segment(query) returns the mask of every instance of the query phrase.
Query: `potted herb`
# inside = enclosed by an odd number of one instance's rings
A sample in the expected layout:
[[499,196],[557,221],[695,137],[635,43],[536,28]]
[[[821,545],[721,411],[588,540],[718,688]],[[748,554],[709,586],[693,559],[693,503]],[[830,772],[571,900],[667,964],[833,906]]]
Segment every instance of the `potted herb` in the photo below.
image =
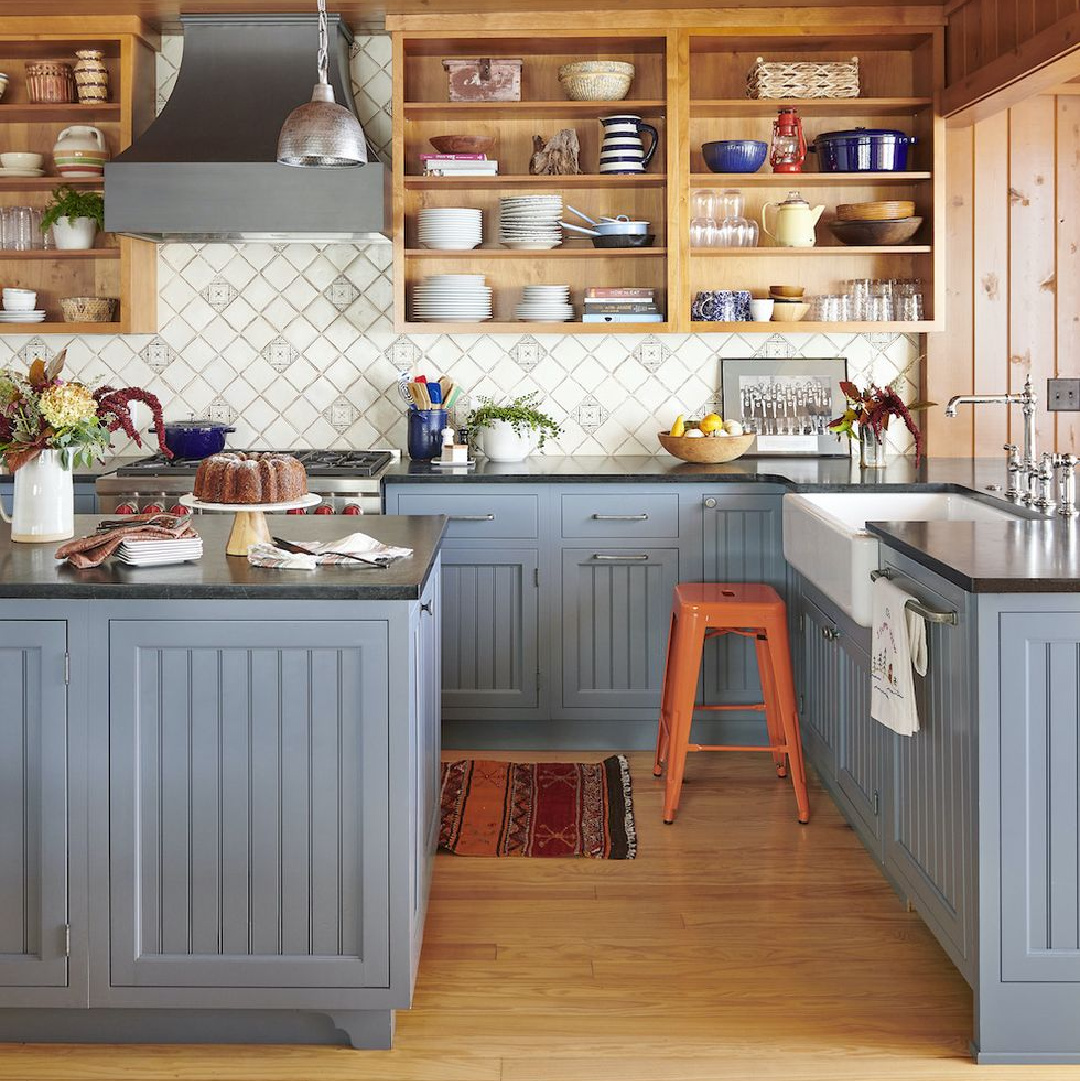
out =
[[846,435],[849,440],[859,439],[860,465],[864,468],[881,468],[885,466],[883,440],[891,417],[899,417],[915,440],[916,466],[922,457],[922,434],[911,415],[915,411],[928,408],[936,403],[923,402],[906,405],[891,385],[883,388],[873,385],[861,390],[851,381],[842,381],[840,385],[846,400],[845,413],[829,423],[829,429],[839,437]]
[[43,232],[51,227],[57,249],[88,249],[93,246],[96,232],[104,226],[104,200],[100,193],[89,191],[77,191],[67,184],[54,189],[42,217],[41,227]]
[[537,408],[538,392],[533,392],[513,399],[505,404],[497,404],[493,398],[480,398],[480,405],[471,411],[465,421],[468,428],[482,430],[481,451],[490,460],[500,462],[516,462],[524,460],[533,450],[541,448],[548,437],[556,438],[560,433],[560,426],[555,420]]

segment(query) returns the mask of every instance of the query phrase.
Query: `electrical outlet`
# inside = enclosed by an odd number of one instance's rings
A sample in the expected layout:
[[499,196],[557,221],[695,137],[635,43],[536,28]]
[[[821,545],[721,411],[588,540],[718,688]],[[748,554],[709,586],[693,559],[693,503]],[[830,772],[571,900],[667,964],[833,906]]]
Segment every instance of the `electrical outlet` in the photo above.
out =
[[1080,378],[1050,378],[1047,382],[1047,408],[1052,411],[1080,411]]

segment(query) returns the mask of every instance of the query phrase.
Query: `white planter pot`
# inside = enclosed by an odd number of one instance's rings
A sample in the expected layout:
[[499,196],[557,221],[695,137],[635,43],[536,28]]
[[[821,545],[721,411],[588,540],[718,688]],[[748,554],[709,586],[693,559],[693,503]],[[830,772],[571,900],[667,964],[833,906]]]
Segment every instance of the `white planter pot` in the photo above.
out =
[[497,462],[520,462],[527,458],[536,447],[538,440],[537,432],[524,427],[520,435],[509,422],[501,420],[493,420],[480,431],[481,450],[487,459]]
[[21,467],[14,475],[13,513],[9,518],[0,500],[0,518],[11,524],[11,540],[18,542],[43,543],[71,538],[74,533],[74,505],[73,480],[68,451],[44,450],[35,459]]
[[60,216],[52,227],[55,244],[57,249],[89,249],[93,247],[97,229],[96,223],[92,218],[82,217],[72,220],[65,216]]

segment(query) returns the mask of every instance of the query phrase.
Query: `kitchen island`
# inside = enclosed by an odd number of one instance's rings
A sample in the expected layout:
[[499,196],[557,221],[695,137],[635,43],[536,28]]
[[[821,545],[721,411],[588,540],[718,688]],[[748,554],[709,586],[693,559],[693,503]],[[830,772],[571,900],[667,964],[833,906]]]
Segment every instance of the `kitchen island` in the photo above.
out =
[[[440,517],[368,517],[361,528],[385,543],[410,547],[414,555],[383,570],[337,566],[308,571],[262,569],[223,553],[230,517],[201,516],[205,553],[199,562],[155,569],[108,565],[81,571],[55,563],[52,545],[16,545],[0,532],[0,763],[0,1039],[21,1041],[138,1042],[343,1042],[362,1047],[389,1047],[395,1010],[409,1007],[418,960],[439,818]],[[358,528],[356,518],[282,518],[279,530],[293,541],[341,536]],[[76,534],[91,532],[98,519],[79,517]]]
[[[1041,516],[1002,500],[1004,461],[930,460],[917,469],[905,458],[865,473],[848,460],[745,459],[720,466],[683,464],[668,458],[549,457],[512,464],[479,462],[474,473],[452,473],[416,463],[394,464],[385,477],[387,510],[399,513],[441,513],[449,519],[444,555],[443,737],[450,746],[649,747],[653,746],[672,587],[680,580],[766,581],[787,597],[804,749],[826,788],[901,899],[916,908],[975,992],[973,1055],[982,1063],[1080,1062],[1080,940],[1080,766],[1080,521]],[[876,523],[867,527],[882,541],[878,565],[941,621],[928,623],[929,673],[915,681],[922,729],[910,739],[895,735],[870,718],[870,631],[784,560],[782,504],[786,493],[866,491],[956,493],[1016,513],[1000,520]],[[725,635],[706,644],[700,683],[705,702],[739,708],[761,700],[753,653],[741,638]],[[707,743],[765,743],[761,715],[737,710],[695,718],[695,738]]]

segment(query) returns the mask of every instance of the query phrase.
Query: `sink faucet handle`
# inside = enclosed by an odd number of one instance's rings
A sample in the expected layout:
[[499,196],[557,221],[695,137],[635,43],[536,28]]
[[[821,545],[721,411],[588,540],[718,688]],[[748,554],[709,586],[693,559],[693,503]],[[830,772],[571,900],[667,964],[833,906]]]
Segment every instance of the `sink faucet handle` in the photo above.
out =
[[1072,517],[1078,513],[1075,503],[1075,467],[1080,460],[1074,454],[1056,454],[1053,458],[1053,464],[1057,471],[1059,515],[1066,517]]
[[1007,442],[1003,448],[1008,452],[1007,463],[1008,483],[1005,493],[1006,498],[1016,498],[1021,494],[1017,483],[1017,479],[1022,469],[1017,446]]
[[1032,504],[1039,510],[1050,513],[1056,505],[1053,492],[1054,472],[1054,456],[1049,452],[1043,452],[1036,473],[1036,493]]

